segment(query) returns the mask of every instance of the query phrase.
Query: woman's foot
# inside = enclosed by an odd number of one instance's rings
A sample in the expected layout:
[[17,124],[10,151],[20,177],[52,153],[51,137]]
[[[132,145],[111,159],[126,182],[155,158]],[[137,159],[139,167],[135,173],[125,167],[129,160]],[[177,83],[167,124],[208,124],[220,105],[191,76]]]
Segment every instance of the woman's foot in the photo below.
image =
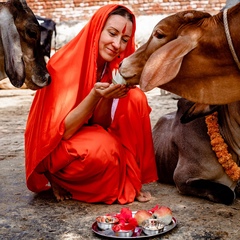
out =
[[51,182],[51,185],[53,193],[56,198],[56,199],[58,202],[66,200],[73,198],[72,197],[71,193],[66,190],[65,189],[61,187],[57,184],[53,182]]
[[71,193],[66,190],[59,185],[55,182],[53,181],[50,173],[45,173],[45,175],[49,181],[51,185],[52,190],[55,197],[58,202],[66,200],[73,198],[72,197]]
[[147,202],[151,200],[151,193],[150,192],[146,192],[140,191],[141,192],[137,195],[139,196],[136,196],[136,200],[140,202]]

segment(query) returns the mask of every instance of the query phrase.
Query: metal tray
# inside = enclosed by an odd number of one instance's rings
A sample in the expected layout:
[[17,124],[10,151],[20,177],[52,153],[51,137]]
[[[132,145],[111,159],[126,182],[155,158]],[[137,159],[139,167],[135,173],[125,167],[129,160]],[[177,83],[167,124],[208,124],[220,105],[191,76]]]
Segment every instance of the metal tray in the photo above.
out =
[[94,222],[92,226],[92,231],[96,234],[105,237],[117,239],[127,239],[144,238],[148,238],[153,237],[164,234],[170,231],[177,226],[177,221],[173,216],[171,224],[168,225],[164,227],[163,231],[157,234],[151,235],[147,235],[142,231],[141,227],[136,227],[134,233],[132,237],[119,237],[115,236],[113,231],[112,229],[104,230],[99,229],[97,225],[97,222]]

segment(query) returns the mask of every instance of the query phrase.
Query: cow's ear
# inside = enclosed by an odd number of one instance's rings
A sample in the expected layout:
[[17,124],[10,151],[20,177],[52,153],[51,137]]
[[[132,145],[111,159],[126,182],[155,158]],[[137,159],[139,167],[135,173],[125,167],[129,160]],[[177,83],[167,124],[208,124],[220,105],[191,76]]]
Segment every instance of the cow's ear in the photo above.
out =
[[212,105],[196,103],[188,109],[182,116],[180,119],[181,123],[187,123],[196,119],[210,114],[217,110],[217,107],[218,109],[219,105]]
[[0,31],[4,55],[4,65],[5,71],[11,83],[16,87],[21,87],[23,84],[25,80],[25,69],[24,64],[22,58],[22,53],[19,34],[14,23],[13,17],[11,13],[9,12],[7,8],[3,8],[1,12],[0,13],[0,23],[1,33]]
[[140,80],[140,86],[141,90],[145,91],[149,91],[155,87],[162,85],[170,81],[175,78],[179,71],[182,63],[183,57],[187,54],[197,46],[197,40],[192,38],[189,34],[185,36],[181,36],[174,40],[166,44],[162,47],[155,51],[150,57],[144,67]]

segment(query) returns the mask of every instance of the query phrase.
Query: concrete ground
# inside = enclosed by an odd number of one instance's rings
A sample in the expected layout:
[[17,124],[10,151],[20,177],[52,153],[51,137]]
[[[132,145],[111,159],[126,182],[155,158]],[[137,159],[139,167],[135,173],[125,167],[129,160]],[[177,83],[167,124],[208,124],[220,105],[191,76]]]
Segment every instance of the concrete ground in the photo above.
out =
[[[171,208],[173,212],[173,216],[177,219],[177,226],[171,231],[165,234],[153,238],[151,239],[176,240],[236,240],[240,239],[240,201],[238,197],[233,204],[229,206],[213,203],[203,199],[180,195],[175,187],[158,183],[154,183],[144,186],[145,189],[151,191],[153,198],[150,202],[146,203],[133,202],[133,203],[125,206],[117,205],[93,204],[89,204],[71,200],[59,203],[55,201],[51,191],[36,194],[29,191],[26,187],[25,182],[24,159],[24,146],[23,142],[24,132],[27,116],[34,93],[33,91],[24,89],[25,90],[0,90],[0,240],[16,240],[20,239],[33,240],[50,240],[111,239],[101,237],[92,231],[92,226],[97,216],[108,213],[119,212],[122,207],[128,207],[134,211],[141,209],[150,209],[157,204],[167,206]],[[156,89],[147,94],[150,106],[154,109],[151,115],[152,125],[163,114],[176,109],[176,100],[173,100],[170,95],[164,95],[160,96],[160,90]]]

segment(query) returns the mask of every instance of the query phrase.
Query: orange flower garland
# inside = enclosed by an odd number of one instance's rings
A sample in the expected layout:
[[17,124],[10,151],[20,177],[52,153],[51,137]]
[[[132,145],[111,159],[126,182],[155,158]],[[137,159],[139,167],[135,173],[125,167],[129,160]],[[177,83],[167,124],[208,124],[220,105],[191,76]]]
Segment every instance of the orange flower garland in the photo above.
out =
[[218,112],[214,112],[214,113],[205,117],[205,121],[207,125],[208,130],[208,134],[210,137],[211,145],[213,150],[216,154],[218,161],[222,166],[227,175],[234,181],[238,181],[240,178],[240,168],[233,159],[231,154],[228,151],[228,147],[221,135],[220,133],[218,121]]

